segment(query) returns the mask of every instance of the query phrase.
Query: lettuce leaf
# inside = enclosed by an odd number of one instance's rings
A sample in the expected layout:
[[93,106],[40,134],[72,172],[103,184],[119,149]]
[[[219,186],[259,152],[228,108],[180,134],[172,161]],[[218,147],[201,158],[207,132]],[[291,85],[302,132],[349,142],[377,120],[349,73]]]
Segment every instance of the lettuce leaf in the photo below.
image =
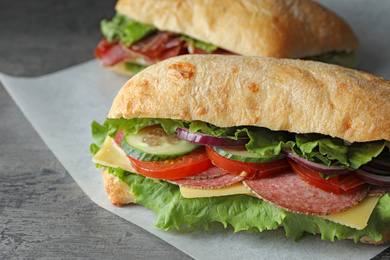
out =
[[[236,139],[240,136],[245,135],[250,137],[250,141],[246,146],[247,150],[261,156],[279,155],[283,149],[292,149],[294,153],[311,161],[331,166],[345,166],[352,170],[358,169],[362,165],[367,163],[382,153],[387,144],[385,140],[370,142],[349,144],[340,139],[318,134],[295,134],[284,131],[272,131],[266,128],[249,126],[221,128],[201,121],[186,122],[181,120],[146,118],[139,119],[135,118],[131,119],[107,119],[102,127],[107,130],[101,130],[102,134],[106,133],[113,138],[118,130],[122,130],[126,133],[133,134],[137,133],[140,128],[156,124],[161,124],[165,131],[169,134],[174,133],[178,127],[184,127],[189,128],[191,132],[199,132],[218,137],[226,137]],[[101,135],[94,137],[101,141],[103,137]],[[97,126],[93,124],[93,131],[97,131]],[[93,133],[94,136],[100,133]]]
[[122,130],[127,134],[135,134],[141,129],[145,127],[157,124],[161,124],[164,129],[167,133],[167,134],[171,134],[175,132],[178,127],[185,127],[185,122],[181,120],[161,119],[142,118],[124,119],[125,118],[115,119],[107,118],[105,122],[104,121],[104,125],[107,129],[109,137],[115,137],[117,131]]
[[262,156],[277,155],[281,153],[282,149],[290,149],[294,146],[293,138],[294,140],[294,135],[290,133],[282,131],[272,131],[268,129],[264,128],[254,128],[256,129],[246,131],[251,140],[246,146],[248,150],[258,155]]
[[375,208],[369,220],[367,227],[362,230],[358,230],[332,222],[316,216],[310,216],[287,212],[260,199],[245,195],[235,195],[219,197],[187,199],[182,196],[178,186],[159,180],[152,179],[124,171],[119,169],[110,169],[110,173],[117,175],[119,179],[127,184],[130,190],[137,198],[135,203],[140,204],[155,212],[157,216],[156,227],[166,230],[174,228],[178,229],[182,226],[197,228],[202,226],[206,229],[210,229],[213,222],[219,222],[225,227],[230,224],[236,232],[243,230],[250,232],[258,232],[277,229],[281,223],[286,231],[286,236],[298,241],[304,237],[306,232],[314,234],[319,230],[323,240],[333,241],[336,236],[339,240],[352,237],[357,243],[362,236],[368,236],[378,241],[382,238],[382,231],[387,230],[390,219],[390,195],[388,194],[382,197]]
[[352,53],[342,52],[328,52],[330,53],[325,53],[317,56],[307,57],[303,59],[306,59],[323,62],[331,64],[334,64],[349,68],[355,68],[358,64],[359,60],[357,56],[356,55]]
[[144,69],[148,67],[148,66],[136,64],[135,63],[125,62],[125,66],[126,70],[130,71],[134,74],[136,74],[143,70]]
[[101,22],[101,30],[104,36],[106,36],[108,41],[111,42],[115,40],[120,40],[128,46],[137,41],[138,41],[148,35],[157,30],[154,26],[141,23],[134,20],[126,16],[116,13],[114,17],[113,17],[111,21],[103,20]]
[[373,159],[371,158],[377,157],[384,149],[386,145],[386,141],[378,141],[359,143],[345,144],[343,140],[318,134],[297,134],[295,138],[297,144],[293,148],[294,153],[311,161],[324,164],[329,166],[333,165],[342,167],[345,166],[352,170],[358,169],[362,165],[367,163]]
[[209,230],[212,222],[221,222],[225,227],[229,224],[233,226],[236,232],[241,230],[258,231],[277,229],[279,225],[285,216],[286,212],[254,197],[243,195],[190,199],[182,197],[178,186],[159,180],[152,179],[122,171],[118,176],[123,181],[128,185],[132,193],[137,197],[136,202],[156,212],[157,216],[156,226],[161,229],[168,230],[172,228],[180,229],[181,224],[194,228],[201,226]]
[[193,46],[197,48],[201,49],[209,53],[213,52],[215,50],[219,47],[213,44],[203,42],[192,38],[188,36],[184,36],[184,34],[181,38],[185,41],[189,43]]
[[94,155],[98,152],[104,141],[108,133],[108,127],[105,125],[101,125],[95,121],[93,121],[91,125],[92,132],[92,136],[94,141],[95,142],[90,145],[90,151],[92,155]]
[[202,226],[206,229],[210,229],[212,222],[221,222],[226,228],[228,224],[233,225],[235,232],[246,230],[250,232],[277,229],[279,225],[286,215],[285,211],[256,198],[244,195],[189,199],[182,197],[178,186],[169,183],[164,181],[147,178],[140,175],[129,173],[117,168],[115,174],[129,186],[131,193],[137,197],[135,203],[142,204],[147,208],[153,210],[157,215],[157,219],[156,226],[161,229],[168,230],[172,228],[180,229],[181,224],[192,228],[196,228]]

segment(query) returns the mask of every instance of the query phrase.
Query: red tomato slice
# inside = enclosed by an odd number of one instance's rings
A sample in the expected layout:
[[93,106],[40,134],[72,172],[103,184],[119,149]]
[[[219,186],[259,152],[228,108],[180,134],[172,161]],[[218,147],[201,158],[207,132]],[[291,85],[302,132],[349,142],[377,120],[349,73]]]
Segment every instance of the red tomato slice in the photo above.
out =
[[106,37],[104,37],[98,44],[94,51],[94,53],[97,58],[101,58],[104,54],[106,54],[109,49],[118,44],[118,42],[108,42]]
[[267,177],[285,170],[290,168],[287,159],[281,159],[270,162],[264,163],[246,163],[229,159],[225,157],[220,155],[216,152],[210,147],[206,147],[206,152],[213,164],[226,171],[235,175],[251,179],[255,177]]
[[124,132],[122,130],[118,130],[115,137],[113,138],[116,143],[120,148],[121,146],[122,140],[124,136]]
[[173,160],[159,161],[149,162],[137,160],[128,156],[135,170],[140,174],[150,178],[159,179],[164,179],[169,180],[178,179],[194,175],[204,171],[213,166],[210,160],[207,156],[203,147],[202,147],[186,155]]
[[303,166],[294,160],[288,159],[292,169],[298,175],[305,181],[309,184],[325,191],[333,193],[337,195],[343,192],[348,191],[361,185],[365,184],[365,182],[354,176],[350,174],[339,175],[335,177],[331,177],[327,179],[322,178],[318,172],[309,169]]

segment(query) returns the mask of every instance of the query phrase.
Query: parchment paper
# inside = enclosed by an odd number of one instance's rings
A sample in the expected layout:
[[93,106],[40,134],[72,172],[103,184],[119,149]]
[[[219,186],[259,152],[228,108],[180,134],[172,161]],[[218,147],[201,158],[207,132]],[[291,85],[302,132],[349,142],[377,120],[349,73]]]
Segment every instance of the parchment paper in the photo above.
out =
[[[110,107],[113,99],[127,78],[112,73],[101,68],[97,61],[91,61],[49,75],[33,78],[17,78],[0,73],[0,80],[11,96],[38,133],[86,194],[98,205],[156,235],[196,259],[234,259],[238,258],[289,259],[368,259],[382,252],[387,246],[372,246],[346,241],[328,242],[320,240],[318,236],[308,235],[298,243],[286,238],[283,229],[258,233],[239,232],[234,234],[232,228],[224,229],[220,224],[215,224],[210,231],[201,230],[179,230],[163,231],[153,227],[156,219],[155,214],[141,206],[135,205],[118,208],[111,205],[104,189],[101,173],[94,168],[88,146],[92,143],[90,125],[93,120],[103,123]],[[320,1],[345,18],[350,24],[361,40],[359,69],[390,79],[390,20],[390,0],[366,1],[349,1]]]

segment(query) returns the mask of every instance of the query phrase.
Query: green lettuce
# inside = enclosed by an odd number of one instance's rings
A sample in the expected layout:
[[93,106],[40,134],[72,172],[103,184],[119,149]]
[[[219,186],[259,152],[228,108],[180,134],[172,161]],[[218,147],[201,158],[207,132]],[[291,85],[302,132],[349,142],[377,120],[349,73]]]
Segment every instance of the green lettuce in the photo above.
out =
[[372,160],[372,158],[377,157],[384,149],[386,145],[386,141],[360,142],[361,143],[346,144],[343,140],[336,138],[330,138],[330,137],[318,134],[297,134],[295,139],[297,144],[293,148],[294,153],[311,161],[322,163],[329,166],[333,165],[342,167],[345,166],[352,170],[358,169],[360,166],[365,164]]
[[92,137],[94,141],[95,142],[90,145],[90,151],[92,155],[95,155],[100,149],[108,133],[108,129],[107,125],[101,125],[98,123],[94,121],[93,121],[91,125],[92,135]]
[[316,216],[311,216],[288,212],[255,197],[244,195],[235,195],[205,198],[184,198],[181,194],[178,186],[159,180],[151,179],[135,174],[127,172],[119,168],[115,169],[110,168],[109,172],[118,176],[119,180],[127,184],[131,193],[137,197],[135,203],[140,204],[155,212],[157,216],[156,227],[166,230],[174,228],[179,229],[183,226],[194,228],[203,227],[210,230],[212,222],[219,222],[225,227],[230,224],[236,232],[243,230],[250,232],[260,232],[264,230],[275,230],[282,224],[287,236],[297,242],[304,237],[306,232],[314,234],[320,231],[323,240],[333,241],[336,236],[339,240],[351,237],[357,242],[362,236],[368,236],[379,242],[382,237],[382,231],[387,230],[390,219],[390,198],[389,194],[382,197],[373,211],[366,227],[362,230],[358,230],[332,222]]
[[104,36],[106,36],[108,41],[111,42],[115,40],[120,40],[128,46],[137,41],[152,33],[157,30],[154,26],[141,23],[134,20],[126,16],[116,13],[116,14],[111,21],[103,20],[101,22],[101,30]]
[[328,52],[330,53],[321,54],[321,55],[304,58],[305,59],[306,59],[323,62],[331,64],[334,64],[349,68],[355,68],[358,64],[359,60],[357,56],[356,55],[352,53],[342,52]]
[[258,231],[276,229],[285,217],[286,212],[263,201],[256,198],[244,195],[229,196],[192,199],[182,197],[178,186],[167,182],[144,177],[140,175],[129,173],[117,168],[116,173],[120,180],[125,182],[129,187],[132,194],[137,197],[136,202],[156,212],[157,216],[156,226],[161,229],[168,230],[173,227],[179,229],[181,224],[194,228],[201,226],[209,229],[212,222],[221,222],[225,227],[230,224],[234,227],[236,232],[241,230]]
[[148,67],[148,66],[136,64],[135,63],[125,62],[125,66],[126,70],[130,71],[134,74],[136,74],[143,70],[144,69]]
[[184,36],[180,37],[185,41],[189,43],[193,46],[197,48],[201,49],[209,53],[210,53],[215,50],[219,47],[213,44],[207,43],[194,39],[190,37],[182,35]]
[[169,134],[174,133],[178,127],[184,127],[189,128],[191,132],[199,132],[218,137],[226,137],[237,140],[238,137],[243,135],[249,136],[250,140],[246,146],[247,150],[261,156],[279,155],[283,149],[292,149],[294,153],[311,161],[324,164],[330,166],[345,166],[352,170],[358,169],[362,165],[367,163],[382,153],[387,143],[386,141],[380,141],[349,144],[340,139],[318,134],[295,134],[283,131],[272,131],[266,128],[249,126],[221,128],[207,123],[198,121],[190,122],[179,120],[148,118],[136,119],[106,119],[104,126],[97,127],[95,121],[92,127],[94,132],[100,129],[98,133],[93,133],[95,139],[103,140],[107,134],[113,138],[118,130],[122,130],[128,134],[136,134],[140,128],[156,124],[161,124],[165,131]]

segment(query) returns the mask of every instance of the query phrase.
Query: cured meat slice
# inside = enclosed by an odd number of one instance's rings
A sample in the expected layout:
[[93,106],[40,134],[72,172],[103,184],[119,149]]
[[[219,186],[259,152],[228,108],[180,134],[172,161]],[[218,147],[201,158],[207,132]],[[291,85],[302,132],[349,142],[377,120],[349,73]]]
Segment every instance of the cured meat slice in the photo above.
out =
[[126,59],[133,59],[134,57],[135,56],[131,53],[125,50],[119,43],[119,41],[115,41],[111,43],[107,41],[106,37],[104,37],[99,43],[97,47],[94,52],[95,56],[99,59],[102,65],[107,66],[112,66]]
[[184,179],[209,179],[214,178],[227,174],[225,171],[220,168],[216,166],[214,166],[208,169],[207,170],[195,175],[183,178]]
[[356,188],[340,194],[339,196],[322,190],[310,185],[304,181],[296,174],[291,169],[277,175],[267,178],[255,179],[251,180],[247,179],[242,182],[254,193],[259,197],[279,207],[291,212],[309,215],[326,215],[341,212],[355,205],[365,197],[369,189],[369,185],[362,185]]
[[102,65],[108,66],[112,66],[122,61],[134,62],[146,65],[151,65],[159,61],[172,57],[188,53],[185,43],[180,37],[168,32],[158,32],[148,36],[141,40],[133,44],[129,47],[120,41],[118,40],[112,42],[108,42],[106,36],[101,40],[94,52],[96,57],[101,61]]
[[[132,44],[133,45],[127,46],[119,40],[108,42],[106,36],[101,40],[94,52],[96,57],[101,61],[102,65],[107,66],[112,66],[120,62],[124,61],[132,63],[132,62],[146,65],[150,65],[169,58],[181,55],[188,54],[189,43],[183,40],[180,35],[164,31],[157,31]],[[219,48],[210,53],[213,54],[231,54],[236,54]],[[209,54],[209,53],[201,49],[194,47],[194,54]]]
[[168,49],[183,45],[183,40],[181,40],[180,36],[176,36],[175,34],[166,32],[161,32],[161,31],[150,35],[132,44],[129,48],[133,51],[142,54],[151,58],[159,56],[160,54]]
[[388,193],[390,193],[390,187],[381,186],[371,185],[370,189],[368,193],[369,196],[382,196]]
[[176,184],[180,186],[183,186],[191,188],[200,188],[211,189],[222,188],[243,180],[243,178],[235,175],[227,173],[221,176],[210,179],[184,179],[186,178],[175,180],[171,180],[167,181]]

